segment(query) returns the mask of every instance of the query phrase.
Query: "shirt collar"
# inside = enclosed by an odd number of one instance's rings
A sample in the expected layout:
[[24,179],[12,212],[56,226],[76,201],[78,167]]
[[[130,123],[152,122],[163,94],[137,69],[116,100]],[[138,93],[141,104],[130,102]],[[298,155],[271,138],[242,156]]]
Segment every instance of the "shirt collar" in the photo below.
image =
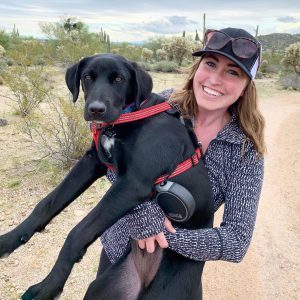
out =
[[231,119],[217,135],[215,139],[220,141],[224,141],[235,144],[240,144],[244,143],[247,139],[247,137],[240,127],[238,123],[238,119],[235,113],[233,113],[231,117]]

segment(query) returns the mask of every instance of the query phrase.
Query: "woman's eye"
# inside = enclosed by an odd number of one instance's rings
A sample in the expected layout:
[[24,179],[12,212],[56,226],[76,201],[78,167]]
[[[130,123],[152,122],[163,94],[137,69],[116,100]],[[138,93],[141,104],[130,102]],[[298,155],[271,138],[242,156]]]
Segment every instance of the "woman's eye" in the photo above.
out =
[[84,78],[86,80],[91,80],[93,78],[89,75],[85,75]]
[[210,67],[214,67],[217,65],[215,63],[211,61],[207,61],[206,64]]
[[228,70],[228,73],[231,75],[235,76],[239,76],[239,73],[237,71],[233,70]]

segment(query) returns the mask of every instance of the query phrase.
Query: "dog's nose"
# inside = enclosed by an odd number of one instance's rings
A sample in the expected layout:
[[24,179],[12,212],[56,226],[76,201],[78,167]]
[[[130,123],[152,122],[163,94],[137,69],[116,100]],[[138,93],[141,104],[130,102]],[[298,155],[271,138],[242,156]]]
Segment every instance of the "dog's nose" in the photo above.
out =
[[94,116],[103,114],[106,110],[106,106],[102,103],[94,102],[96,103],[91,103],[88,107],[88,111],[91,116]]

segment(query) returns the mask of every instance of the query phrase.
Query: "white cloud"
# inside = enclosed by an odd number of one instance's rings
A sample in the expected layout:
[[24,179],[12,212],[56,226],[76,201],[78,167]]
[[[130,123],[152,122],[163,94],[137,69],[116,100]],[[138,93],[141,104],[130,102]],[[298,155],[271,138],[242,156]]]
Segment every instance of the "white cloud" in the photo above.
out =
[[88,25],[91,30],[97,31],[102,27],[110,36],[112,41],[126,41],[144,40],[150,37],[161,34],[181,34],[183,30],[189,32],[202,31],[202,14],[206,12],[206,24],[208,28],[241,27],[253,33],[258,24],[260,34],[267,34],[273,32],[300,32],[300,26],[296,20],[300,20],[300,0],[272,1],[256,0],[248,1],[232,0],[228,1],[218,0],[205,1],[191,0],[167,0],[163,1],[153,0],[142,0],[138,1],[128,0],[101,1],[91,0],[82,1],[78,0],[50,1],[26,0],[11,0],[6,3],[0,3],[0,29],[12,30],[15,23],[22,35],[42,36],[38,25],[40,21],[51,22],[58,21],[60,16],[69,15],[76,16]]

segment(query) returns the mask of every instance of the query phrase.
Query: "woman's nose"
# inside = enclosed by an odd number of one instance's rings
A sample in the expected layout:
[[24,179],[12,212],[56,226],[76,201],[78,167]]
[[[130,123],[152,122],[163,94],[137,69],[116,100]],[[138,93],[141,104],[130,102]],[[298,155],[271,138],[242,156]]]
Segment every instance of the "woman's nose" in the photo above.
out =
[[221,85],[223,81],[223,72],[222,72],[218,70],[217,70],[211,74],[210,79],[211,84],[216,85]]

